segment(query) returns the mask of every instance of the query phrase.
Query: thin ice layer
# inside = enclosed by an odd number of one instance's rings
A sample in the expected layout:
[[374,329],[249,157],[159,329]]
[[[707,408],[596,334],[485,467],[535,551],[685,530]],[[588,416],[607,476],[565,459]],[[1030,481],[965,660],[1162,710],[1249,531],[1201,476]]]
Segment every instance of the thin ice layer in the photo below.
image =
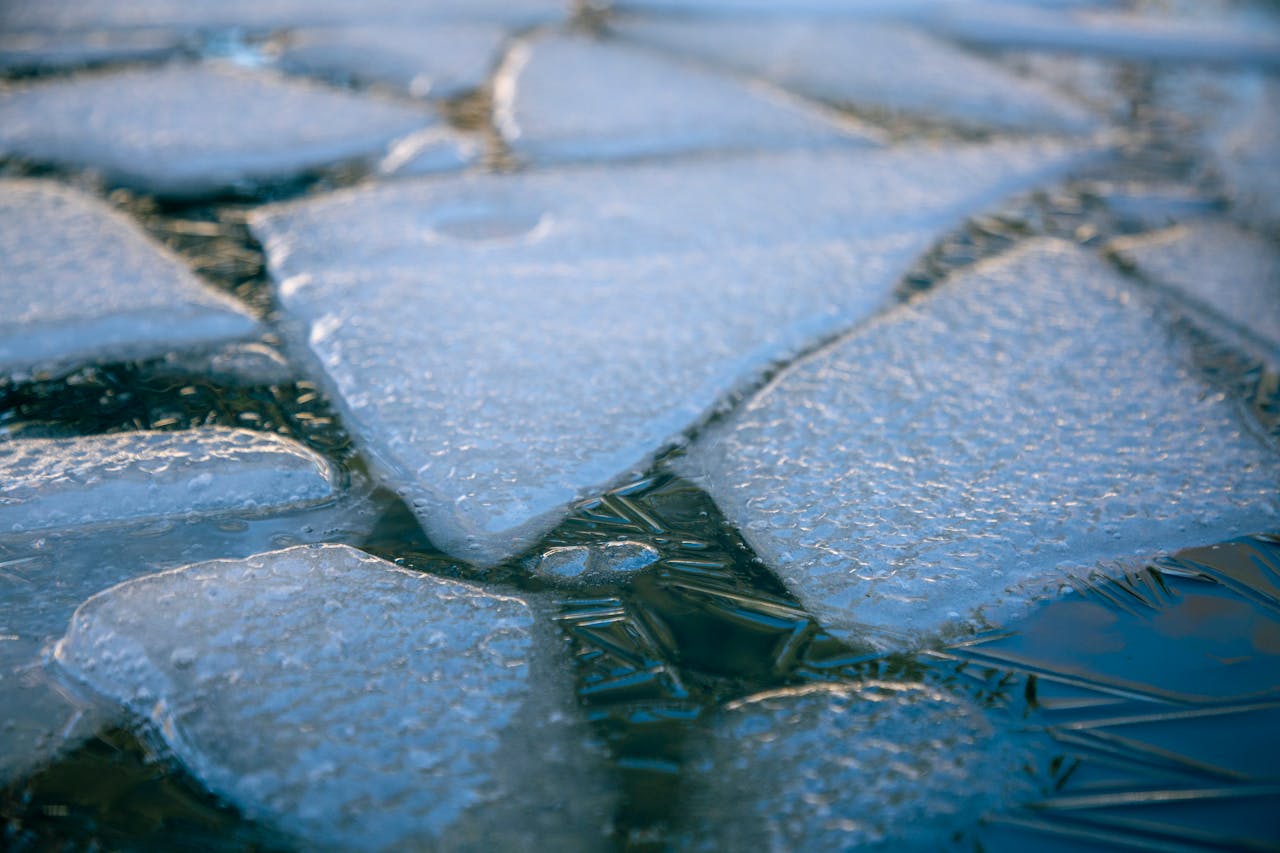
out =
[[859,685],[824,685],[766,693],[734,704],[709,719],[707,735],[692,742],[683,785],[689,799],[680,847],[691,850],[744,850],[762,846],[788,850],[941,849],[955,842],[955,834],[973,828],[987,811],[998,810],[1035,791],[1024,769],[1026,748],[994,732],[981,710],[966,700],[917,682],[869,682]]
[[190,196],[230,189],[244,190],[262,182],[286,180],[321,167],[380,156],[395,139],[439,121],[426,110],[279,78],[273,75],[198,65],[175,65],[64,79],[25,86],[0,94],[0,151],[41,162],[100,171],[110,181],[160,195]]
[[688,63],[624,44],[579,37],[552,36],[519,45],[506,62],[494,90],[497,125],[515,154],[533,163],[651,156],[709,150],[760,149],[870,143],[869,131],[774,92],[749,88],[744,83]]
[[544,660],[561,646],[525,601],[393,566],[347,546],[289,548],[239,561],[213,561],[138,579],[99,594],[80,607],[54,656],[64,670],[149,720],[194,776],[250,817],[274,823],[309,846],[374,849],[590,849],[602,846],[612,805],[612,792],[599,777],[600,751],[591,744],[576,716],[568,672]]
[[695,423],[719,400],[779,360],[869,315],[886,301],[909,262],[943,231],[1003,194],[1048,179],[1080,159],[1082,149],[1054,145],[1006,144],[983,147],[909,147],[890,152],[791,154],[625,169],[582,169],[416,182],[366,189],[268,210],[252,223],[268,252],[293,340],[310,350],[383,479],[405,496],[436,545],[467,559],[493,563],[522,550],[557,523],[571,501],[624,475]]
[[1010,72],[925,33],[899,24],[864,21],[777,21],[766,19],[709,21],[680,19],[642,19],[619,24],[619,32],[631,39],[704,59],[719,66],[761,78],[804,95],[856,108],[895,112],[977,126],[1052,132],[1081,132],[1097,127],[1096,119],[1083,107],[1045,85]]
[[227,512],[262,513],[323,501],[334,496],[334,474],[325,459],[290,440],[271,434],[222,427],[172,432],[134,432],[64,439],[25,439],[0,442],[0,533],[26,533],[42,530]]
[[1154,281],[1170,286],[1191,300],[1194,305],[1219,315],[1248,331],[1280,354],[1280,253],[1273,243],[1225,222],[1194,221],[1153,234],[1113,241],[1112,247],[1143,274]]
[[280,66],[287,71],[345,81],[386,84],[417,97],[450,98],[481,87],[487,79],[507,34],[502,27],[489,23],[446,23],[424,25],[373,25],[297,32],[291,37],[280,57]]
[[254,333],[257,325],[234,300],[205,287],[181,262],[149,239],[137,226],[102,203],[72,189],[47,181],[0,181],[0,255],[5,269],[0,277],[0,372],[69,364],[92,359],[152,357],[173,349],[207,346]]
[[1253,435],[1233,404],[1199,380],[1186,352],[1151,306],[1103,263],[1062,242],[1035,241],[1008,256],[965,273],[923,302],[904,308],[795,366],[695,445],[687,464],[760,555],[830,631],[852,638],[863,625],[918,638],[982,613],[990,618],[1022,605],[1026,596],[1013,588],[1052,579],[1060,567],[1089,565],[1111,557],[1155,552],[1272,528],[1280,517],[1280,454]]

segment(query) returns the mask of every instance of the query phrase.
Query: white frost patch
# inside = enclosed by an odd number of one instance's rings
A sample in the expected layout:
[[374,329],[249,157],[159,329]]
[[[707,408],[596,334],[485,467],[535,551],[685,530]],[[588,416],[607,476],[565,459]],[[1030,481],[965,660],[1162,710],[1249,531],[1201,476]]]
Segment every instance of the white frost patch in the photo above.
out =
[[1274,527],[1280,512],[1280,455],[1257,439],[1232,403],[1203,383],[1158,313],[1103,263],[1063,243],[1037,241],[1008,256],[965,273],[926,300],[906,307],[789,369],[722,424],[699,438],[685,463],[756,550],[823,625],[841,637],[857,637],[864,626],[903,634],[911,641],[981,614],[994,619],[1026,602],[1014,588],[1054,577],[1060,567],[1088,565],[1115,557],[1160,552]]
[[161,68],[131,70],[31,84],[0,94],[0,151],[38,161],[99,170],[108,180],[159,195],[190,196],[230,189],[246,190],[262,182],[289,179],[311,170],[343,162],[379,157],[396,138],[438,122],[425,106],[420,109],[257,73],[203,65],[172,65]]
[[451,98],[479,88],[486,82],[506,36],[504,28],[486,23],[445,23],[413,26],[380,25],[324,30],[307,30],[293,34],[280,57],[280,66],[287,71],[358,83],[383,83],[416,97]]
[[870,143],[870,132],[774,92],[755,91],[733,78],[624,44],[582,38],[551,36],[518,46],[501,73],[495,89],[495,109],[499,128],[513,151],[524,160],[546,162],[636,157],[715,150],[760,149]]
[[954,833],[974,828],[985,813],[1001,809],[1034,792],[1032,777],[1023,768],[1030,750],[994,732],[981,710],[970,702],[922,684],[906,682],[869,682],[859,685],[826,685],[782,690],[745,699],[710,717],[706,736],[692,739],[683,782],[688,798],[680,847],[689,850],[749,850],[763,845],[776,850],[950,850]]
[[23,439],[0,442],[0,534],[231,512],[256,514],[319,502],[334,497],[333,471],[323,458],[292,441],[271,434],[221,428],[171,432],[137,432],[64,439]]
[[257,325],[234,300],[205,287],[181,262],[151,240],[130,220],[89,196],[51,182],[17,180],[0,182],[0,335],[0,372],[72,365],[80,361],[151,357],[173,349],[200,347],[255,333]]
[[1272,242],[1223,222],[1200,221],[1178,226],[1153,234],[1114,240],[1110,247],[1152,280],[1170,286],[1189,299],[1193,306],[1226,319],[1252,334],[1280,355],[1280,253]]
[[1098,122],[1086,108],[1041,83],[1021,77],[932,36],[899,24],[857,20],[783,21],[760,19],[721,21],[675,19],[622,22],[618,29],[627,38],[704,59],[722,67],[761,78],[793,91],[831,103],[949,121],[971,126],[1054,132],[1082,132],[1097,128]]
[[507,849],[520,848],[575,849],[603,845],[613,797],[598,775],[599,754],[576,721],[569,674],[538,660],[561,647],[525,601],[403,569],[342,545],[291,548],[238,561],[213,561],[138,579],[99,594],[80,607],[54,657],[65,671],[149,720],[197,779],[255,819],[271,822],[312,846],[348,849]]
[[294,344],[308,348],[384,480],[406,497],[436,545],[467,559],[493,563],[524,550],[562,519],[567,504],[628,474],[774,362],[851,325],[884,305],[909,263],[945,230],[1007,193],[1048,180],[1081,161],[1085,148],[1028,143],[961,147],[909,147],[887,152],[796,153],[624,169],[596,168],[399,183],[268,209],[252,222],[269,255]]

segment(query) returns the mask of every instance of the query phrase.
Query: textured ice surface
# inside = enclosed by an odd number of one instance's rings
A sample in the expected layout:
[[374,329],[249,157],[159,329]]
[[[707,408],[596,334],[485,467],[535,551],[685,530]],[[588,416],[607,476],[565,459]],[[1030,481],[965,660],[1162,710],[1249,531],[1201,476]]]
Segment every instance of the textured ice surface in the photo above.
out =
[[133,577],[213,558],[243,557],[292,544],[338,538],[354,540],[368,535],[376,519],[376,509],[360,490],[338,501],[317,507],[293,508],[279,515],[171,519],[123,527],[0,535],[0,664],[0,785],[5,784],[84,736],[91,735],[99,725],[118,716],[117,710],[61,686],[41,665],[41,649],[64,634],[73,611],[91,595]]
[[329,499],[334,495],[333,474],[324,458],[291,441],[271,434],[222,428],[170,432],[135,432],[66,439],[25,439],[0,442],[0,534],[225,512],[269,512]]
[[183,37],[176,33],[153,30],[76,33],[39,32],[31,33],[0,33],[0,69],[43,69],[83,65],[109,61],[146,60],[160,58],[173,53],[183,46]]
[[[623,11],[674,13],[689,16],[737,16],[854,18],[924,18],[959,4],[968,4],[972,0],[793,0],[784,4],[772,0],[614,0],[612,6]],[[1024,6],[1057,8],[1109,5],[1110,0],[992,0],[982,6],[997,9]]]
[[314,546],[271,552],[240,561],[212,561],[134,580],[97,595],[78,609],[55,657],[65,670],[149,720],[196,778],[254,818],[268,820],[313,845],[368,849],[587,849],[602,846],[613,802],[598,776],[599,753],[577,723],[569,672],[542,659],[561,647],[527,602],[394,566],[345,546]]
[[996,810],[1033,791],[1031,779],[1022,768],[1024,749],[1008,738],[996,735],[980,710],[967,701],[923,684],[904,682],[871,682],[860,685],[825,685],[767,693],[732,705],[709,720],[710,733],[691,747],[692,755],[686,762],[687,822],[682,846],[696,850],[788,850],[939,849],[950,845],[954,833],[974,826],[986,811]]
[[280,66],[286,70],[345,81],[386,84],[418,97],[449,98],[480,87],[485,83],[506,35],[501,27],[486,23],[440,23],[429,25],[381,25],[306,31],[294,34],[280,58]]
[[254,333],[256,323],[231,299],[203,286],[182,263],[151,241],[136,225],[104,204],[78,192],[50,182],[0,180],[0,258],[4,259],[0,282],[0,372],[70,364],[81,360],[154,356],[174,348],[198,347]]
[[622,169],[592,168],[400,183],[269,209],[252,222],[268,254],[295,342],[309,347],[382,477],[405,496],[436,545],[471,560],[496,561],[519,552],[556,524],[568,502],[623,475],[694,423],[725,394],[749,381],[769,364],[864,317],[885,302],[909,262],[943,230],[1006,193],[1049,179],[1077,163],[1085,150],[1051,143],[959,147],[907,147],[889,152],[794,153]]
[[149,27],[205,31],[234,28],[260,32],[292,27],[387,22],[412,23],[459,20],[492,20],[520,26],[563,18],[570,5],[563,0],[431,0],[427,2],[406,2],[402,0],[369,0],[360,4],[345,0],[8,0],[0,5],[0,31],[105,29],[120,27]]
[[1273,78],[1248,78],[1241,83],[1244,90],[1234,110],[1228,111],[1226,120],[1209,132],[1208,145],[1217,172],[1226,183],[1236,214],[1244,221],[1260,229],[1280,231],[1280,82]]
[[380,156],[394,139],[437,122],[425,107],[420,109],[256,73],[196,65],[171,66],[79,77],[31,85],[0,94],[0,150],[37,161],[100,170],[108,180],[161,195],[196,195],[285,179],[335,163]]
[[735,21],[641,20],[619,24],[619,32],[631,39],[699,57],[726,68],[757,76],[805,95],[858,108],[893,111],[975,125],[1050,131],[1081,131],[1097,126],[1094,118],[1083,107],[1041,83],[1021,77],[925,33],[898,24],[861,21],[783,21],[752,19]]
[[869,141],[866,130],[776,93],[750,88],[739,81],[682,61],[623,44],[583,38],[553,36],[518,45],[508,59],[495,87],[496,120],[511,149],[522,158],[536,162],[634,157],[704,150],[784,148]]
[[1149,235],[1115,241],[1113,245],[1120,255],[1152,280],[1171,286],[1190,299],[1198,307],[1217,313],[1254,334],[1280,354],[1280,251],[1269,241],[1226,223],[1210,221],[1192,222]]
[[654,547],[642,542],[621,540],[589,545],[566,546],[553,548],[541,555],[534,567],[535,573],[549,580],[570,580],[585,579],[615,583],[621,576],[639,571],[659,560],[659,553]]
[[1149,553],[1271,528],[1280,516],[1280,454],[1250,433],[1234,405],[1198,379],[1182,346],[1170,336],[1158,311],[1101,262],[1065,244],[1038,240],[1011,255],[968,272],[920,303],[902,309],[791,368],[721,425],[699,438],[686,463],[762,557],[827,628],[847,638],[864,626],[919,636],[972,617],[981,608],[990,617],[1025,605],[1016,587],[1053,577],[1058,567],[1088,565],[1113,556]]

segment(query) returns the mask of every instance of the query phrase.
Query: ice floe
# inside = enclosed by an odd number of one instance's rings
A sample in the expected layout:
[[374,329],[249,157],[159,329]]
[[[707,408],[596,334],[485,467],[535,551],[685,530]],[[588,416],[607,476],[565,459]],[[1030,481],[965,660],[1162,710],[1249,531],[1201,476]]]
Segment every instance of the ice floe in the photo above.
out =
[[760,149],[868,143],[872,131],[779,94],[771,93],[689,63],[629,45],[581,37],[553,36],[520,43],[510,54],[495,83],[495,114],[498,126],[515,154],[536,163],[649,156],[707,150]]
[[380,157],[397,138],[439,122],[428,110],[256,73],[206,65],[175,65],[76,77],[18,87],[0,94],[0,151],[41,162],[100,171],[107,180],[158,195],[187,196],[248,189],[260,183],[285,180],[337,163]]
[[136,225],[104,204],[84,194],[50,181],[0,180],[0,256],[5,270],[0,277],[0,372],[68,366],[85,360],[151,357],[173,349],[202,347],[253,334],[257,325],[235,301],[206,287],[178,260],[150,240]]
[[506,37],[505,29],[489,23],[446,23],[410,26],[378,25],[296,32],[291,36],[279,59],[280,67],[288,71],[344,81],[386,84],[416,97],[452,98],[483,86],[499,56],[499,50]]
[[595,849],[603,846],[614,804],[612,788],[600,778],[601,754],[577,718],[569,674],[554,657],[562,645],[537,609],[524,601],[403,569],[344,546],[297,547],[237,561],[212,561],[133,580],[95,596],[79,608],[54,657],[64,671],[148,719],[196,778],[253,818],[271,822],[311,846],[370,849]]
[[885,152],[802,152],[619,169],[593,168],[396,183],[265,210],[252,223],[267,250],[291,336],[300,352],[308,348],[376,469],[412,506],[436,545],[463,558],[491,563],[518,553],[557,523],[569,502],[625,475],[705,415],[722,397],[758,377],[769,365],[864,318],[886,302],[908,264],[942,232],[1003,195],[1052,179],[1080,163],[1090,148],[1030,142],[979,146],[909,146]]
[[1081,132],[1097,127],[1097,119],[1083,106],[1046,85],[1015,74],[926,33],[901,24],[858,20],[781,21],[758,19],[725,21],[641,19],[618,23],[617,30],[629,39],[690,55],[824,101],[866,110],[887,111],[972,126],[1053,132]]
[[684,850],[741,850],[760,846],[779,850],[949,849],[957,833],[973,828],[985,813],[1005,807],[1035,791],[1033,778],[1023,769],[1028,749],[1010,737],[996,733],[979,708],[968,701],[924,684],[905,682],[870,682],[859,685],[822,685],[759,695],[733,704],[708,719],[708,735],[692,745],[685,767]]
[[292,441],[270,434],[236,429],[212,428],[173,432],[134,432],[65,439],[25,439],[0,442],[0,535],[79,526],[109,524],[224,512],[261,513],[318,502],[334,497],[334,475],[326,460]]
[[1113,557],[1156,552],[1271,528],[1280,516],[1280,454],[1262,441],[1231,402],[1199,379],[1186,348],[1169,332],[1161,312],[1100,261],[1064,243],[1036,240],[1010,255],[964,273],[928,298],[894,313],[789,369],[754,399],[698,439],[686,463],[760,555],[828,629],[843,637],[856,637],[864,627],[901,633],[908,642],[981,616],[997,620],[1026,605],[1031,584],[1048,583],[1063,567],[1089,565]]
[[1151,280],[1170,286],[1186,297],[1200,310],[1219,315],[1253,334],[1276,354],[1280,356],[1280,253],[1272,242],[1227,223],[1215,221],[1192,221],[1157,233],[1113,241],[1111,248]]

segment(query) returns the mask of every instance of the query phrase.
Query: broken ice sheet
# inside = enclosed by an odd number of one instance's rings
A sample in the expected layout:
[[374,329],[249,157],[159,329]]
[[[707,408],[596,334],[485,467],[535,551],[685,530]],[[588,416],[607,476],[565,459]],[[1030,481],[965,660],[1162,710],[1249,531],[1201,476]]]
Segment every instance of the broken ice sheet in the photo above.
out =
[[280,57],[280,67],[290,72],[361,83],[383,83],[416,97],[451,98],[479,88],[485,83],[506,37],[505,29],[488,23],[439,23],[418,26],[375,25],[323,30],[304,30],[291,35]]
[[574,498],[607,486],[682,434],[722,398],[780,359],[865,317],[887,301],[904,270],[942,231],[1008,192],[1041,183],[1079,163],[1089,149],[1049,143],[1013,143],[987,146],[907,147],[887,152],[808,152],[627,168],[576,169],[397,183],[266,209],[252,224],[266,248],[295,346],[309,348],[379,474],[407,500],[438,547],[467,559],[492,563],[518,553],[556,525]]
[[36,161],[99,171],[109,181],[158,195],[191,196],[250,189],[259,183],[288,180],[322,167],[380,156],[399,137],[440,122],[428,110],[285,79],[272,75],[204,65],[174,65],[81,76],[22,86],[0,94],[0,151]]
[[806,104],[683,61],[622,43],[579,37],[551,36],[520,43],[509,56],[495,83],[495,112],[498,126],[516,156],[536,163],[650,156],[708,150],[760,149],[870,143],[872,131]]
[[617,30],[628,39],[698,57],[719,66],[762,78],[785,88],[829,103],[958,123],[966,126],[1056,132],[1083,132],[1097,128],[1098,122],[1085,107],[1047,86],[1012,73],[923,32],[900,24],[858,20],[778,21],[767,19],[720,21],[643,19],[618,23]]
[[693,746],[685,767],[687,798],[681,848],[693,850],[743,850],[766,843],[771,850],[938,849],[954,842],[955,835],[974,826],[986,811],[999,809],[1035,792],[1032,778],[1024,769],[1026,748],[1009,736],[996,733],[980,709],[968,701],[925,684],[906,682],[868,682],[858,685],[822,685],[781,690],[738,701],[708,719],[708,735]]
[[1280,364],[1280,251],[1269,241],[1223,221],[1194,221],[1153,234],[1117,239],[1109,247],[1151,280],[1171,287],[1189,299],[1192,305],[1204,312],[1219,315],[1255,336],[1270,351],[1274,361]]
[[257,325],[235,301],[204,286],[181,262],[149,239],[136,225],[106,205],[75,190],[50,182],[14,180],[0,182],[0,258],[4,259],[0,285],[0,372],[71,366],[80,361],[155,356],[171,349],[201,347],[253,334]]
[[1186,348],[1168,332],[1160,310],[1099,261],[1064,243],[1040,240],[965,273],[923,301],[903,308],[789,369],[749,403],[700,438],[682,467],[699,476],[724,513],[825,628],[844,638],[857,638],[863,625],[898,630],[917,639],[983,616],[994,620],[1026,605],[1030,584],[1047,583],[1062,567],[1088,565],[1113,557],[1156,552],[1273,527],[1280,516],[1280,454],[1257,437],[1233,404],[1198,379]]
[[45,646],[63,634],[76,607],[97,592],[134,577],[215,557],[242,557],[297,543],[339,538],[360,539],[372,528],[376,511],[362,487],[339,501],[316,507],[281,507],[272,514],[220,515],[213,518],[172,517],[158,522],[122,526],[0,535],[0,665],[0,784],[7,783],[119,715],[112,709],[72,691],[50,678],[40,663]]
[[344,546],[297,547],[236,561],[212,561],[134,580],[97,595],[79,608],[54,657],[64,671],[148,719],[195,777],[251,818],[275,824],[310,846],[371,849],[442,847],[450,849],[587,848],[602,847],[614,804],[612,789],[601,776],[602,755],[577,718],[569,672],[558,659],[561,643],[537,606],[469,585],[408,571]]
[[65,439],[21,439],[0,442],[0,534],[230,512],[266,512],[323,501],[334,497],[334,472],[323,458],[295,442],[270,434],[213,427],[196,430],[168,432],[133,432]]

